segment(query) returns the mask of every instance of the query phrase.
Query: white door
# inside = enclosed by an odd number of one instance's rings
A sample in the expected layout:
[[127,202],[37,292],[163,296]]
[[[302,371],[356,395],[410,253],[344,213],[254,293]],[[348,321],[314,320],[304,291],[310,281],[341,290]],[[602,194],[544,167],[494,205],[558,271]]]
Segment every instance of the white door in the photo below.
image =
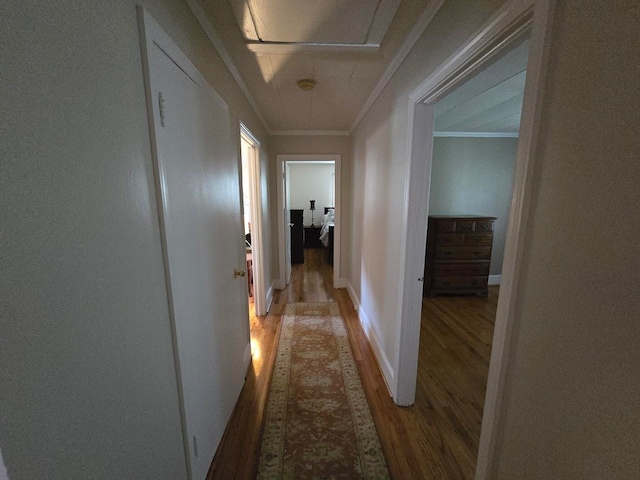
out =
[[289,165],[287,162],[283,162],[283,182],[284,202],[285,230],[284,228],[285,238],[285,284],[288,285],[290,281],[291,273],[291,231],[292,225],[290,217],[290,200]]
[[186,442],[188,446],[191,479],[204,479],[244,382],[249,338],[246,277],[234,278],[234,269],[246,269],[240,213],[239,175],[232,139],[230,118],[227,108],[202,79],[180,64],[180,59],[147,40],[154,130],[157,149],[157,179],[159,183],[168,286],[172,312]]

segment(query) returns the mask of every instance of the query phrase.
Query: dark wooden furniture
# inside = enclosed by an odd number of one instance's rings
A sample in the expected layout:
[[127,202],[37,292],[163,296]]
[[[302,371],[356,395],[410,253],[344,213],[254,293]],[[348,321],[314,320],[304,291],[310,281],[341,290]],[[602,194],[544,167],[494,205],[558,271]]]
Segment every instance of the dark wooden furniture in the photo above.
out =
[[252,252],[247,250],[246,254],[247,272],[247,276],[248,288],[249,296],[252,297],[253,295],[253,282],[252,259]]
[[320,236],[321,226],[304,226],[304,248],[323,248],[323,244],[320,240]]
[[291,264],[304,264],[304,239],[303,216],[303,209],[291,209],[290,212],[291,248]]
[[488,282],[493,236],[493,227],[496,217],[474,216],[429,216],[424,282],[424,295],[432,297],[441,294],[476,294],[487,297],[488,293]]

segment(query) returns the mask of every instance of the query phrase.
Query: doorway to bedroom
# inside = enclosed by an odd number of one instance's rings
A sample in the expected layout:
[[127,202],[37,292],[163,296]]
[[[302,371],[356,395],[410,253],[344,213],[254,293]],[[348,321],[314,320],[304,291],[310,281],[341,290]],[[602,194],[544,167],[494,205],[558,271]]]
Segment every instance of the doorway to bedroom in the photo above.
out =
[[415,402],[416,408],[429,414],[418,419],[426,430],[436,427],[438,442],[426,442],[427,448],[450,460],[443,467],[447,477],[471,478],[475,475],[498,301],[511,204],[529,51],[529,34],[512,41],[493,62],[487,62],[479,72],[433,104],[433,139],[429,178],[425,262]]
[[280,288],[285,288],[291,281],[292,268],[312,262],[322,265],[322,270],[327,273],[328,281],[338,288],[337,282],[339,269],[340,230],[339,226],[340,210],[340,155],[277,155],[282,175],[282,181],[278,184],[279,223],[282,227],[279,232],[280,243]]
[[288,162],[289,168],[289,198],[291,222],[302,221],[302,236],[294,224],[291,231],[292,264],[304,263],[304,251],[312,249],[325,249],[323,257],[328,265],[333,265],[333,255],[331,238],[334,232],[335,218],[335,161],[318,162]]
[[259,143],[247,128],[241,122],[240,127],[241,174],[243,215],[243,231],[245,240],[248,296],[249,310],[250,315],[266,315],[267,304],[263,270],[262,226],[261,191],[259,149]]

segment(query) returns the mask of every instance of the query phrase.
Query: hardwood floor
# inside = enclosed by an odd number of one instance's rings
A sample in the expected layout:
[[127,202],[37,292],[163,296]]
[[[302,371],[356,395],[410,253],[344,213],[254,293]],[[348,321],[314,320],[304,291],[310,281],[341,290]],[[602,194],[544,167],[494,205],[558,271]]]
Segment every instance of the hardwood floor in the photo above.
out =
[[488,300],[475,297],[452,297],[424,298],[423,305],[416,403],[410,407],[398,407],[393,402],[346,290],[333,288],[331,267],[324,262],[323,250],[305,249],[305,264],[293,266],[290,286],[276,294],[269,315],[251,318],[251,335],[254,357],[233,415],[212,464],[207,479],[256,479],[264,411],[272,373],[283,306],[292,302],[337,302],[348,331],[353,352],[392,478],[397,479],[417,478],[440,479],[472,479],[474,474],[498,290],[491,286]]

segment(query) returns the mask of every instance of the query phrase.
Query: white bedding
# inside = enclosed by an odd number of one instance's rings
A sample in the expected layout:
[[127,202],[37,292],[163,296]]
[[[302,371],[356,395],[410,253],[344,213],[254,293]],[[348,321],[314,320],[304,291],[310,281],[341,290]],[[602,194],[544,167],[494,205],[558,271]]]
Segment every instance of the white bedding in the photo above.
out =
[[334,226],[335,213],[333,209],[330,209],[327,214],[324,215],[322,219],[322,225],[320,235],[320,240],[325,247],[329,247],[329,231],[331,226]]
[[320,235],[320,240],[325,247],[329,247],[329,230],[331,226],[334,226],[334,222],[327,222],[322,225]]

